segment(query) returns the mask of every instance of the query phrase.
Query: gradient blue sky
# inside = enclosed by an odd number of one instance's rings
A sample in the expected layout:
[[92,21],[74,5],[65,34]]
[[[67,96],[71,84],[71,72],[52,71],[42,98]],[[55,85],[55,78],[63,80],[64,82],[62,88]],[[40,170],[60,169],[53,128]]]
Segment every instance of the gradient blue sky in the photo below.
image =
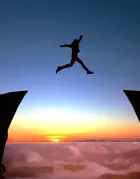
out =
[[[140,90],[140,74],[139,70],[140,64],[140,4],[139,0],[82,0],[73,0],[69,1],[63,0],[56,1],[40,0],[10,0],[8,1],[0,1],[0,89],[1,93],[11,91],[27,89],[29,92],[23,101],[19,110],[24,113],[31,113],[32,109],[50,107],[55,108],[59,107],[79,111],[86,111],[98,115],[107,116],[113,120],[127,121],[137,119],[126,97],[123,92],[124,89],[131,89]],[[69,43],[76,37],[77,38],[82,32],[84,35],[80,45],[81,52],[79,56],[89,68],[96,73],[93,75],[88,75],[77,62],[72,68],[66,69],[57,74],[55,72],[58,65],[62,65],[69,62],[71,53],[70,49],[66,48],[59,48],[60,44]]]

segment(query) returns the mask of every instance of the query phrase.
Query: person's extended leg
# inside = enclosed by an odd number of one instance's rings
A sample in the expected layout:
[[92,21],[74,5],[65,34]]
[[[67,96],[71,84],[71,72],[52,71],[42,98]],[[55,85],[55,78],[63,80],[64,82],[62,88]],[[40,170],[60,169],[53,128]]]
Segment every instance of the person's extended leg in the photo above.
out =
[[56,74],[57,73],[61,70],[65,69],[66,68],[72,67],[75,62],[76,61],[72,58],[69,64],[64,65],[62,66],[58,66],[56,70]]
[[80,63],[83,68],[87,71],[87,74],[93,74],[93,72],[88,69],[85,65],[82,60],[77,57],[76,61]]

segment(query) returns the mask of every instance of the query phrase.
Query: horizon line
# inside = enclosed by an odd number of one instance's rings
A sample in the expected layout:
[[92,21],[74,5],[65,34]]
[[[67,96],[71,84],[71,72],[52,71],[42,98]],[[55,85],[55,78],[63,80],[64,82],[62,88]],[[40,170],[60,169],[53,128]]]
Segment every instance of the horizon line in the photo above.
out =
[[[118,142],[116,141],[120,142],[124,142],[127,141],[125,142],[130,141],[140,141],[140,138],[135,138],[137,139],[91,139],[83,140],[85,139],[81,140],[71,140],[59,141],[59,143],[72,142],[103,142],[101,141],[109,142],[114,142],[114,141]],[[7,141],[7,143],[55,143],[57,142],[49,141]]]

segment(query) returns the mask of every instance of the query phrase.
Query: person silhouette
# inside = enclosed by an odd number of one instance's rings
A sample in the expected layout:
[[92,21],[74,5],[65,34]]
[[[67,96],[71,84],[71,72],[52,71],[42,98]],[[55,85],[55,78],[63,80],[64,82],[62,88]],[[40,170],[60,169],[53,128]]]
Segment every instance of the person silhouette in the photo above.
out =
[[79,48],[79,44],[82,39],[82,37],[84,36],[80,35],[79,39],[74,39],[72,43],[70,44],[59,45],[61,46],[59,47],[68,47],[72,49],[72,53],[71,58],[72,56],[70,63],[62,66],[58,66],[56,70],[56,73],[60,72],[59,71],[69,67],[72,67],[75,62],[76,61],[80,63],[82,67],[86,70],[87,74],[93,74],[93,72],[88,69],[85,65],[81,59],[79,59],[78,54],[80,52]]

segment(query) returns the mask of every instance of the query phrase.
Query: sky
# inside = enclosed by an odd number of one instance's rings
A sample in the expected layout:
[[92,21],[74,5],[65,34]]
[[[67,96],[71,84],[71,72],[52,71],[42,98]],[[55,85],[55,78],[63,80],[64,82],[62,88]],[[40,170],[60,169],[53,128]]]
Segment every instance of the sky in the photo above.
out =
[[[139,0],[82,0],[60,1],[36,0],[0,1],[0,78],[0,92],[4,93],[12,91],[25,90],[29,91],[21,103],[10,127],[9,132],[9,141],[41,141],[54,140],[89,139],[136,138],[140,137],[140,126],[137,118],[128,100],[123,92],[124,89],[129,89],[140,90],[140,85],[139,81],[140,77],[139,69],[140,63],[140,22],[140,4]],[[80,34],[83,34],[83,38],[80,44],[80,51],[79,56],[91,71],[95,71],[93,75],[88,75],[77,62],[71,68],[61,71],[57,74],[55,73],[57,66],[68,63],[71,59],[71,52],[69,48],[60,48],[60,44],[71,43],[74,38],[79,38]]]

